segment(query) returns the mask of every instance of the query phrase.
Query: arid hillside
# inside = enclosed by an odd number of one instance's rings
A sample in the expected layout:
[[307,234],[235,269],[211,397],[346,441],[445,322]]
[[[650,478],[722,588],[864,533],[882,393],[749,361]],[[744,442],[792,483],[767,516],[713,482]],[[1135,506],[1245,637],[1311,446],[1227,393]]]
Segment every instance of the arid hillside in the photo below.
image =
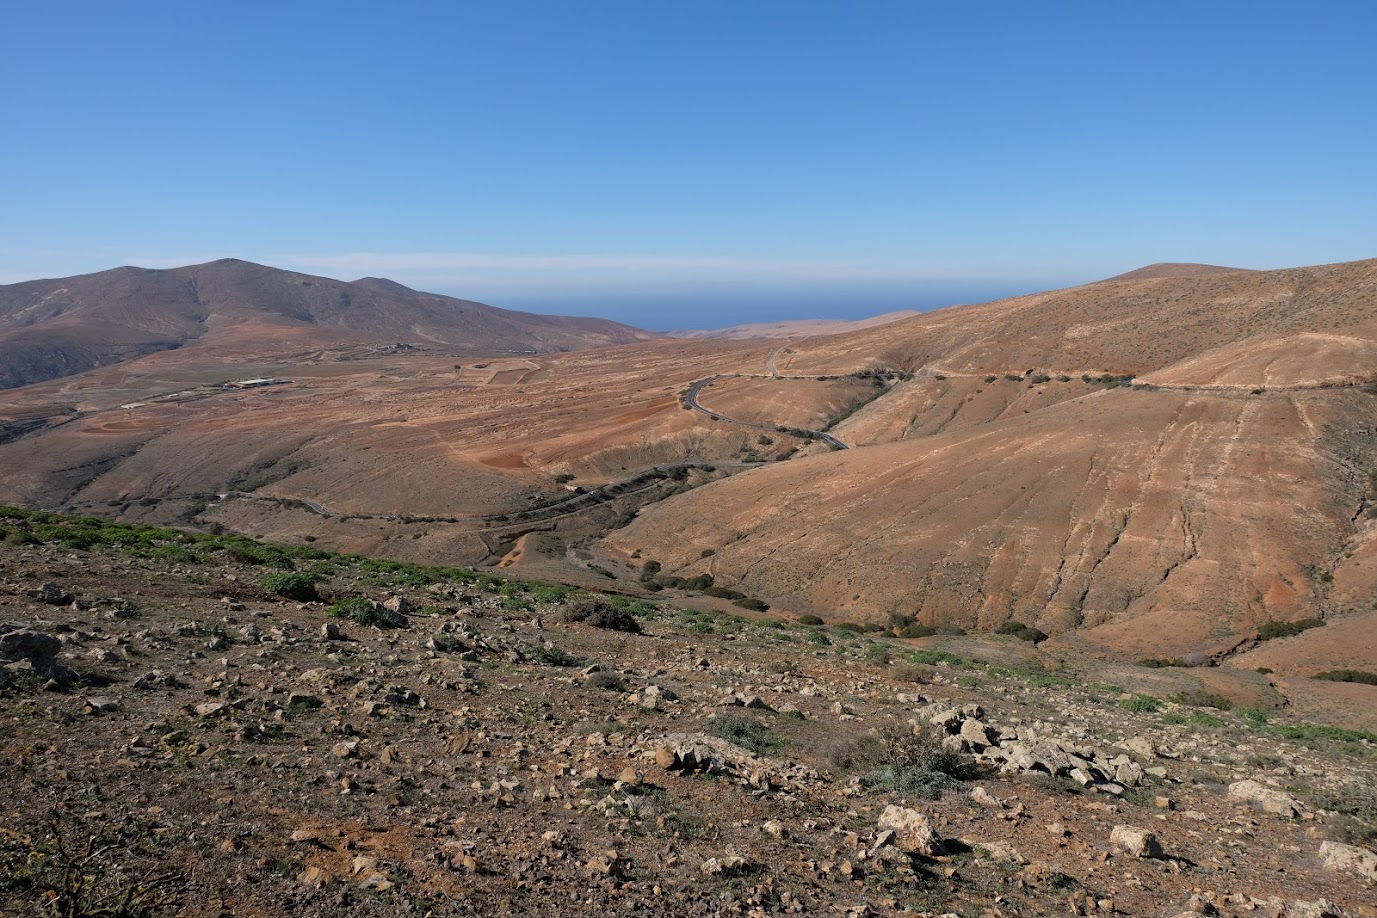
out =
[[287,342],[303,347],[385,342],[437,347],[461,354],[544,353],[644,340],[654,336],[608,320],[533,315],[415,291],[385,279],[367,278],[350,283],[280,270],[229,258],[206,264],[166,270],[125,267],[89,275],[0,286],[0,389],[64,376],[169,349],[197,346],[237,356],[271,353]]
[[[575,583],[615,581],[626,592],[701,593],[710,575],[721,597],[767,603],[774,614],[881,623],[909,617],[932,629],[1036,628],[1067,650],[1120,658],[1182,658],[1310,676],[1330,659],[1356,669],[1377,662],[1377,647],[1334,636],[1370,630],[1377,587],[1377,539],[1373,539],[1377,460],[1377,261],[1278,271],[1163,272],[908,318],[874,329],[781,342],[660,339],[551,355],[495,353],[456,360],[449,348],[402,347],[378,329],[332,347],[304,346],[288,334],[179,348],[0,394],[0,501],[139,521],[209,527],[415,561],[493,565]],[[1312,618],[1328,624],[1285,639],[1291,656],[1255,644],[1264,627]]]
[[[775,361],[786,376],[897,367],[911,374],[830,429],[851,449],[757,469],[651,507],[604,543],[614,554],[655,559],[677,578],[706,574],[763,600],[827,617],[871,621],[909,615],[932,627],[989,630],[1018,621],[1090,652],[1226,660],[1245,652],[1266,623],[1319,617],[1374,628],[1371,517],[1377,455],[1377,261],[1273,272],[1225,272],[1122,280],[921,316],[871,331],[791,343]],[[1377,648],[1358,651],[1371,663]]]
[[[1371,341],[1377,333],[1377,259],[1342,264],[1271,271],[1227,270],[1195,275],[1119,279],[973,306],[953,307],[823,341],[796,342],[777,360],[780,371],[793,374],[843,373],[874,366],[958,374],[986,374],[1034,369],[1072,374],[1112,372],[1141,375],[1230,347],[1266,350],[1306,332],[1314,336],[1295,340],[1295,354],[1332,346],[1333,339]],[[1275,383],[1300,383],[1369,372],[1362,358],[1313,365]]]

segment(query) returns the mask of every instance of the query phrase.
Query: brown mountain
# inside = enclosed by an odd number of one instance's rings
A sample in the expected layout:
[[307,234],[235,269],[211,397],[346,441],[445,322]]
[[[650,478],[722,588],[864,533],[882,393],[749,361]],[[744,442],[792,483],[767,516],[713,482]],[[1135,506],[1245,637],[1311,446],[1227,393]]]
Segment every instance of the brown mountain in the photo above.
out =
[[607,320],[535,315],[413,290],[378,277],[346,282],[276,269],[231,258],[205,264],[166,270],[124,267],[88,275],[0,286],[0,389],[64,376],[173,348],[204,347],[238,355],[348,344],[400,343],[443,348],[457,354],[547,353],[650,339],[651,334]]
[[1065,644],[1151,656],[1219,656],[1243,649],[1266,621],[1325,616],[1332,624],[1289,640],[1291,657],[1354,664],[1377,662],[1377,646],[1338,637],[1377,626],[1371,596],[1377,581],[1377,524],[1369,515],[1377,493],[1368,476],[1377,467],[1377,264],[1376,260],[1311,268],[1120,279],[977,306],[942,310],[867,331],[791,344],[776,363],[785,375],[837,374],[886,365],[915,373],[831,429],[850,449],[779,463],[703,487],[651,507],[605,541],[613,552],[653,559],[681,578],[705,573],[771,603],[835,618],[882,621],[895,612],[931,625],[990,631],[1010,619],[1038,627]]
[[1247,270],[1199,263],[1168,263],[1155,263],[1109,278],[1115,281],[1149,279],[1172,277],[1183,277],[1233,272]]

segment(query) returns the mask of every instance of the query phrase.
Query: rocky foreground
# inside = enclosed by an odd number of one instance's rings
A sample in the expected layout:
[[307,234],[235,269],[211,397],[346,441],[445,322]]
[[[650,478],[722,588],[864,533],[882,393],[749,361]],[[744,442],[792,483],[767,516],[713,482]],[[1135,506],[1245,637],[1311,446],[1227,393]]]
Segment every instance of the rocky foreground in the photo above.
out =
[[1377,916],[1377,735],[1292,721],[1277,712],[1228,711],[1126,693],[1073,662],[1044,658],[1038,666],[989,665],[1015,637],[989,639],[989,654],[793,622],[739,618],[496,578],[164,530],[130,529],[12,512],[0,524],[0,913],[17,914],[351,915],[648,913],[674,915],[1152,915]]

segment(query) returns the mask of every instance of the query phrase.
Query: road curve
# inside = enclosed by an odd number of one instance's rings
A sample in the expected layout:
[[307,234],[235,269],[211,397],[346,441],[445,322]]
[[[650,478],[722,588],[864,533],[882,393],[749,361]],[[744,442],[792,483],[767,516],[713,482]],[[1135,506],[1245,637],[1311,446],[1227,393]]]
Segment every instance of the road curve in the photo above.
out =
[[[759,424],[730,417],[707,408],[699,403],[699,396],[704,388],[719,379],[735,377],[739,374],[717,374],[694,382],[685,395],[685,404],[691,409],[713,419],[764,430],[777,431],[781,428],[771,425]],[[850,449],[851,447],[833,435],[824,431],[806,431],[811,438],[827,443],[837,449]]]

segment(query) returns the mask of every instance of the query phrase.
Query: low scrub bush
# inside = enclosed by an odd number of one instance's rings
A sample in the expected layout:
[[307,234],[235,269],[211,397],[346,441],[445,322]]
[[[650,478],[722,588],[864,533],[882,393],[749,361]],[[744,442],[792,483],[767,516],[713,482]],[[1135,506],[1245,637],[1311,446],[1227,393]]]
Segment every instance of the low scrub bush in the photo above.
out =
[[560,667],[570,667],[579,666],[584,663],[583,659],[572,654],[554,645],[546,646],[542,645],[531,652],[531,659],[539,664]]
[[1048,639],[1048,635],[1043,631],[1012,619],[1000,625],[996,630],[996,634],[1009,635],[1036,644]]
[[820,626],[824,624],[824,620],[820,616],[810,614],[799,617],[798,622],[801,624],[808,626]]
[[569,590],[557,584],[531,584],[530,589],[530,597],[538,603],[560,603],[569,597]]
[[779,745],[779,740],[765,723],[750,718],[727,714],[714,716],[706,722],[706,732],[710,735],[726,741],[759,755]]
[[64,808],[55,808],[46,826],[24,834],[12,831],[0,833],[0,895],[20,914],[24,899],[31,908],[23,912],[72,918],[140,918],[144,916],[181,914],[183,905],[190,905],[187,875],[170,865],[159,847],[159,836],[150,825],[125,820],[98,826]]
[[626,686],[620,674],[609,671],[599,670],[589,675],[585,683],[591,687],[609,691],[625,691]]
[[260,583],[265,592],[287,599],[300,602],[316,601],[320,598],[315,585],[320,577],[316,574],[283,572],[268,575]]
[[932,626],[919,624],[911,624],[901,628],[898,633],[899,638],[914,639],[923,638],[933,636],[938,633],[938,629]]
[[639,623],[631,612],[616,606],[605,597],[586,594],[572,598],[565,605],[561,613],[562,620],[569,623],[582,623],[606,629],[630,633],[640,633],[642,629]]
[[1203,690],[1192,690],[1172,695],[1171,700],[1176,703],[1194,707],[1206,707],[1224,711],[1232,710],[1233,702],[1229,699],[1219,694]]
[[280,548],[246,540],[236,540],[225,544],[225,550],[231,560],[244,564],[277,567],[290,570],[293,566],[291,559]]
[[1274,621],[1265,623],[1259,630],[1259,640],[1265,641],[1297,635],[1312,628],[1324,626],[1325,622],[1320,618],[1306,618],[1294,621]]
[[943,791],[961,787],[962,783],[978,776],[978,767],[967,757],[944,749],[927,734],[915,734],[908,725],[894,723],[862,735],[834,744],[827,754],[828,762],[834,767],[849,771],[864,770],[860,777],[862,785],[888,792],[906,793],[936,799]]
[[381,604],[362,596],[354,596],[335,603],[328,610],[329,615],[346,619],[359,625],[383,628],[400,627],[406,623],[402,616],[386,608]]
[[1140,661],[1139,665],[1148,668],[1162,668],[1183,667],[1187,666],[1186,662],[1182,659],[1178,658],[1148,658]]
[[962,666],[967,662],[961,657],[942,651],[926,649],[909,652],[905,658],[911,663],[921,665],[935,665],[943,663],[953,666]]
[[1377,685],[1377,673],[1347,669],[1326,671],[1316,674],[1313,678],[1319,680],[1336,682],[1357,683],[1371,685]]
[[1131,713],[1153,713],[1161,710],[1161,702],[1157,699],[1150,696],[1138,694],[1118,701],[1118,705],[1121,709]]

